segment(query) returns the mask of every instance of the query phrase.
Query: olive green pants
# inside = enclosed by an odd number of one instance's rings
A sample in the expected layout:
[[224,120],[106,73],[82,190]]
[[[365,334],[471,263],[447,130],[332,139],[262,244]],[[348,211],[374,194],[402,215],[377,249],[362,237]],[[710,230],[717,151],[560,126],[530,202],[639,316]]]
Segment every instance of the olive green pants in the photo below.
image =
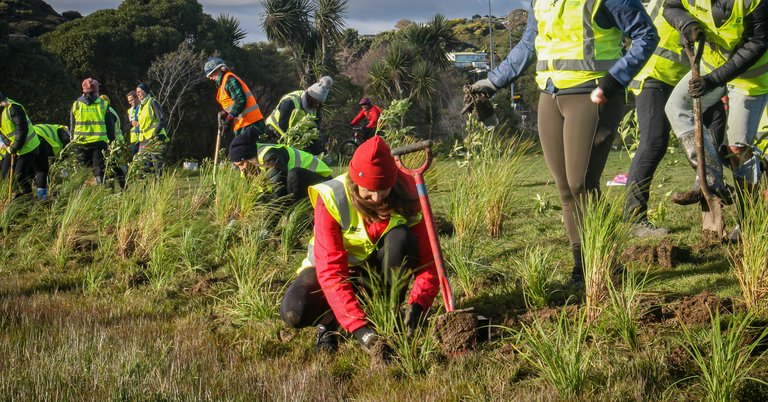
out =
[[555,96],[541,92],[538,105],[538,127],[541,144],[547,165],[554,178],[562,204],[563,219],[571,246],[580,245],[579,232],[579,223],[581,219],[581,207],[587,193],[599,194],[600,179],[613,142],[614,133],[623,115],[624,104],[623,93],[599,106],[591,102],[589,94],[572,94]]

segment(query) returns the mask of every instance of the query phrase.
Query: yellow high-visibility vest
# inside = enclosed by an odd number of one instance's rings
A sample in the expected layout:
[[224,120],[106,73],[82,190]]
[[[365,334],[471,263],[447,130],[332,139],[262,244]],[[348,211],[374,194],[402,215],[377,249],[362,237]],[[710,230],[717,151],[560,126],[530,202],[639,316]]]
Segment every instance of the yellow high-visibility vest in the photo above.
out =
[[281,114],[279,110],[279,106],[284,100],[289,99],[293,102],[294,108],[289,119],[289,124],[286,130],[288,130],[300,121],[307,115],[315,117],[317,112],[314,110],[308,112],[303,109],[301,105],[301,98],[304,91],[300,90],[285,94],[278,103],[278,105],[267,119],[266,124],[274,128],[276,132],[283,136],[286,134],[279,126]]
[[[347,186],[347,174],[343,174],[325,182],[309,187],[309,200],[315,208],[318,198],[322,200],[328,212],[340,226],[342,232],[343,244],[347,254],[349,267],[359,265],[368,259],[377,250],[377,244],[370,240],[365,229],[365,217],[354,208]],[[397,226],[402,225],[414,226],[422,220],[421,212],[409,220],[396,212],[392,212],[387,226],[380,238]],[[315,266],[314,249],[314,237],[309,241],[307,256],[303,261],[299,271]]]
[[556,87],[561,89],[570,88],[589,81],[595,81],[605,75],[613,65],[622,55],[623,40],[621,31],[614,27],[607,29],[601,28],[595,21],[595,16],[603,0],[570,0],[568,1],[535,1],[533,10],[538,23],[538,34],[535,40],[535,46],[537,58],[536,69],[536,81],[540,89],[545,89],[550,78]]
[[314,155],[282,144],[257,144],[257,159],[261,169],[265,171],[267,167],[264,161],[264,157],[270,149],[286,149],[289,156],[288,166],[288,170],[296,168],[303,168],[319,174],[323,176],[330,176],[333,172],[325,163]]
[[81,144],[88,144],[103,141],[108,142],[106,120],[107,107],[106,102],[97,97],[91,104],[86,104],[80,100],[74,102],[72,108],[72,113],[74,117],[73,132],[71,133],[73,142]]
[[53,151],[54,157],[58,157],[61,151],[63,144],[58,134],[58,130],[62,129],[66,129],[66,127],[62,125],[46,124],[34,124],[34,129],[38,136],[47,142],[51,147]]
[[12,105],[16,105],[23,110],[27,120],[28,128],[27,134],[23,146],[17,150],[17,155],[23,155],[36,149],[39,145],[40,141],[34,130],[33,126],[24,107],[17,102],[9,98],[7,98],[8,105],[4,108],[0,114],[0,131],[10,142],[8,145],[9,147],[15,143],[15,132],[17,128],[10,115],[10,110]]
[[166,133],[164,127],[158,134],[157,130],[159,126],[159,121],[152,106],[154,99],[152,96],[148,95],[141,103],[138,116],[139,128],[139,141],[145,141],[153,138],[157,135],[165,135]]

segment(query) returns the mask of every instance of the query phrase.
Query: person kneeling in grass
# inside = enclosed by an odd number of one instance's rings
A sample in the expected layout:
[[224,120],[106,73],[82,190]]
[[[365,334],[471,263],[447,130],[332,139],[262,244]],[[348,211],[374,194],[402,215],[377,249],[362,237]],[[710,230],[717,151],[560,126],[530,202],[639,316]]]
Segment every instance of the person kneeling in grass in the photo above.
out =
[[266,174],[271,186],[271,194],[276,197],[291,196],[293,204],[307,197],[307,189],[311,186],[330,179],[332,175],[332,171],[323,161],[311,154],[282,144],[269,144],[257,143],[255,137],[248,132],[235,137],[229,148],[229,156],[232,161],[244,175]]
[[[405,323],[408,333],[412,334],[439,291],[439,282],[413,179],[398,170],[389,148],[381,137],[375,136],[359,146],[351,160],[348,173],[309,188],[309,198],[314,208],[314,236],[309,242],[307,256],[298,272],[298,277],[288,288],[282,300],[280,315],[289,328],[301,328],[318,325],[316,345],[318,350],[332,352],[338,348],[338,325],[353,335],[366,350],[390,348],[373,347],[381,340],[358,300],[359,292],[389,292],[394,278],[414,277]],[[386,278],[377,282],[384,284],[370,289],[367,285],[377,278]],[[401,301],[405,296],[405,288],[400,291]]]

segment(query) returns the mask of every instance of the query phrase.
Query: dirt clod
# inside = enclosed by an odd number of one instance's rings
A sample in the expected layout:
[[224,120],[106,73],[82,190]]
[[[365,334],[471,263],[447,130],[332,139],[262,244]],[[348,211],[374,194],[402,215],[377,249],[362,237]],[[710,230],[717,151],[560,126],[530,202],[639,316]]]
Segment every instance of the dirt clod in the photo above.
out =
[[709,323],[712,315],[718,310],[721,314],[731,311],[732,306],[731,299],[722,299],[717,295],[707,291],[704,291],[694,296],[684,298],[674,309],[675,316],[683,323],[687,325]]
[[470,312],[451,312],[438,317],[436,327],[439,342],[443,353],[448,356],[457,354],[474,349],[477,343],[477,317]]
[[720,234],[716,232],[708,230],[703,230],[701,233],[701,241],[702,243],[701,248],[705,248],[714,246],[718,246],[722,244],[722,238]]
[[387,342],[381,339],[372,346],[369,352],[371,359],[371,366],[374,368],[383,368],[389,365],[392,361],[394,354],[394,352]]

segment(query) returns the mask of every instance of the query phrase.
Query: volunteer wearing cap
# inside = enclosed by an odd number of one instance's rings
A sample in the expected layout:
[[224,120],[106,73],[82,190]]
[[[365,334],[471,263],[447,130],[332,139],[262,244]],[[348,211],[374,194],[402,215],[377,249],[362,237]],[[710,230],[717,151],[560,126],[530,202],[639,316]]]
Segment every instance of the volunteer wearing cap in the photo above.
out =
[[[388,146],[380,136],[374,136],[360,146],[352,157],[348,173],[309,188],[309,198],[314,208],[314,236],[309,242],[307,257],[303,262],[296,279],[288,288],[281,304],[281,316],[288,327],[297,328],[318,325],[317,349],[333,351],[337,348],[337,330],[339,326],[351,333],[369,351],[378,340],[378,336],[362,309],[357,293],[358,287],[354,285],[374,276],[388,278],[413,276],[406,323],[409,332],[416,328],[424,313],[431,305],[439,289],[438,278],[413,179],[399,172]],[[407,288],[400,293],[404,298]]]

